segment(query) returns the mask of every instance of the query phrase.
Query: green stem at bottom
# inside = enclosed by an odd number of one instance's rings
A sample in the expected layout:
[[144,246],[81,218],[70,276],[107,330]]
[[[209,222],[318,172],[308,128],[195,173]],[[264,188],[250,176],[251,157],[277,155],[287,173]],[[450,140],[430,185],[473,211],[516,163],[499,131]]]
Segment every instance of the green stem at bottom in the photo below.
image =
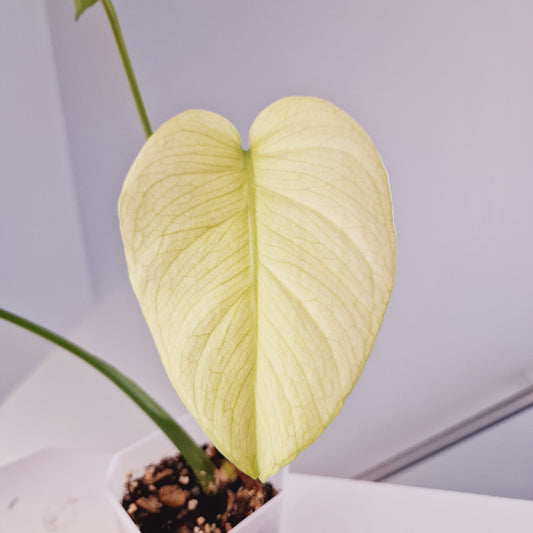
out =
[[0,318],[19,326],[59,346],[75,355],[90,365],[114,383],[140,407],[167,436],[177,447],[195,474],[204,492],[208,493],[213,491],[215,486],[214,479],[214,467],[212,462],[202,449],[198,446],[165,410],[134,382],[117,369],[103,360],[57,334],[22,317],[0,308]]

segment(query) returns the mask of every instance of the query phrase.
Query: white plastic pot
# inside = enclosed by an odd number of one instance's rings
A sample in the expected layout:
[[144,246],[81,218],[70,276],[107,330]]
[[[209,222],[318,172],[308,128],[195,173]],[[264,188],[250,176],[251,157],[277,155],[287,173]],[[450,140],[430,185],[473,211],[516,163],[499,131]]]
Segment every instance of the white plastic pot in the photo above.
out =
[[[142,476],[146,467],[150,464],[158,463],[162,458],[176,454],[176,448],[163,433],[159,431],[148,436],[118,453],[112,459],[107,475],[106,483],[107,495],[112,506],[115,511],[121,533],[139,533],[139,530],[120,503],[124,493],[126,483],[129,477],[137,477]],[[284,468],[268,480],[280,491],[276,496],[233,528],[231,533],[277,533],[279,529],[283,497],[283,488],[288,468]],[[204,443],[208,440],[193,418],[189,415],[179,421],[188,434],[198,443]]]

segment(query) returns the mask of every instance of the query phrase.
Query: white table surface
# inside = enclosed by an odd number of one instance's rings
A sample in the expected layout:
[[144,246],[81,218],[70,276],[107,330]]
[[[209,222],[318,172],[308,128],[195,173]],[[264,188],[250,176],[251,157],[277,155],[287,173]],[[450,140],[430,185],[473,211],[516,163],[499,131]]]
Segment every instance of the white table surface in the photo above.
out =
[[[131,409],[128,401],[116,400],[114,392],[104,391],[94,394],[95,387],[101,386],[101,377],[91,374],[79,363],[63,356],[52,355],[0,407],[0,498],[0,533],[48,533],[52,531],[67,533],[103,532],[116,533],[116,524],[101,491],[106,466],[113,451],[123,446],[125,440],[139,437],[154,429],[141,413]],[[341,532],[388,533],[533,533],[533,502],[376,483],[296,474],[290,474],[285,497],[281,533],[332,533]],[[61,491],[50,492],[50,480],[61,481]],[[122,415],[121,422],[117,422],[117,415]]]

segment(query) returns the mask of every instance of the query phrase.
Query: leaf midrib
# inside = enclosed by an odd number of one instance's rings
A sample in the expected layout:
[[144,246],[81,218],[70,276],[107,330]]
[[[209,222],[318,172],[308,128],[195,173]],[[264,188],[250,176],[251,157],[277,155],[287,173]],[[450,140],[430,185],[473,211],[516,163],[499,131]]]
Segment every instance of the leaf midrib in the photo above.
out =
[[253,426],[252,431],[254,436],[256,453],[254,457],[254,467],[256,472],[259,472],[259,466],[257,462],[257,447],[258,443],[257,432],[257,400],[256,396],[257,384],[258,333],[258,274],[259,262],[257,240],[256,197],[256,189],[251,150],[243,150],[244,166],[244,189],[247,208],[247,217],[249,240],[250,268],[252,326],[253,344],[254,354],[252,354],[253,360],[253,396],[254,405],[252,411],[252,422]]

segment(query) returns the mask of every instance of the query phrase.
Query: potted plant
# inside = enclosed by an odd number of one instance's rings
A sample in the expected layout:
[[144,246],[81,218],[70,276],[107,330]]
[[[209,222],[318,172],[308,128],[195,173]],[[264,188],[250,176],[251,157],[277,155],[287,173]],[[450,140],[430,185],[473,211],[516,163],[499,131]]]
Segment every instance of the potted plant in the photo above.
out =
[[[146,412],[179,449],[204,493],[216,492],[233,480],[265,479],[277,472],[317,438],[340,410],[361,372],[379,329],[392,287],[395,264],[395,238],[387,176],[379,156],[366,132],[350,117],[328,101],[302,96],[284,98],[266,108],[256,119],[250,131],[248,150],[243,150],[238,132],[226,119],[208,111],[190,110],[169,119],[153,134],[111,1],[100,0],[112,27],[147,140],[126,177],[119,202],[119,216],[130,279],[168,375],[180,398],[222,455],[213,465],[212,451],[204,452],[163,409],[118,370],[50,331],[1,309],[0,316],[47,338],[85,360],[117,384]],[[75,0],[77,17],[99,0]],[[160,496],[161,486],[148,482]],[[160,512],[159,501],[153,505],[154,514]]]

